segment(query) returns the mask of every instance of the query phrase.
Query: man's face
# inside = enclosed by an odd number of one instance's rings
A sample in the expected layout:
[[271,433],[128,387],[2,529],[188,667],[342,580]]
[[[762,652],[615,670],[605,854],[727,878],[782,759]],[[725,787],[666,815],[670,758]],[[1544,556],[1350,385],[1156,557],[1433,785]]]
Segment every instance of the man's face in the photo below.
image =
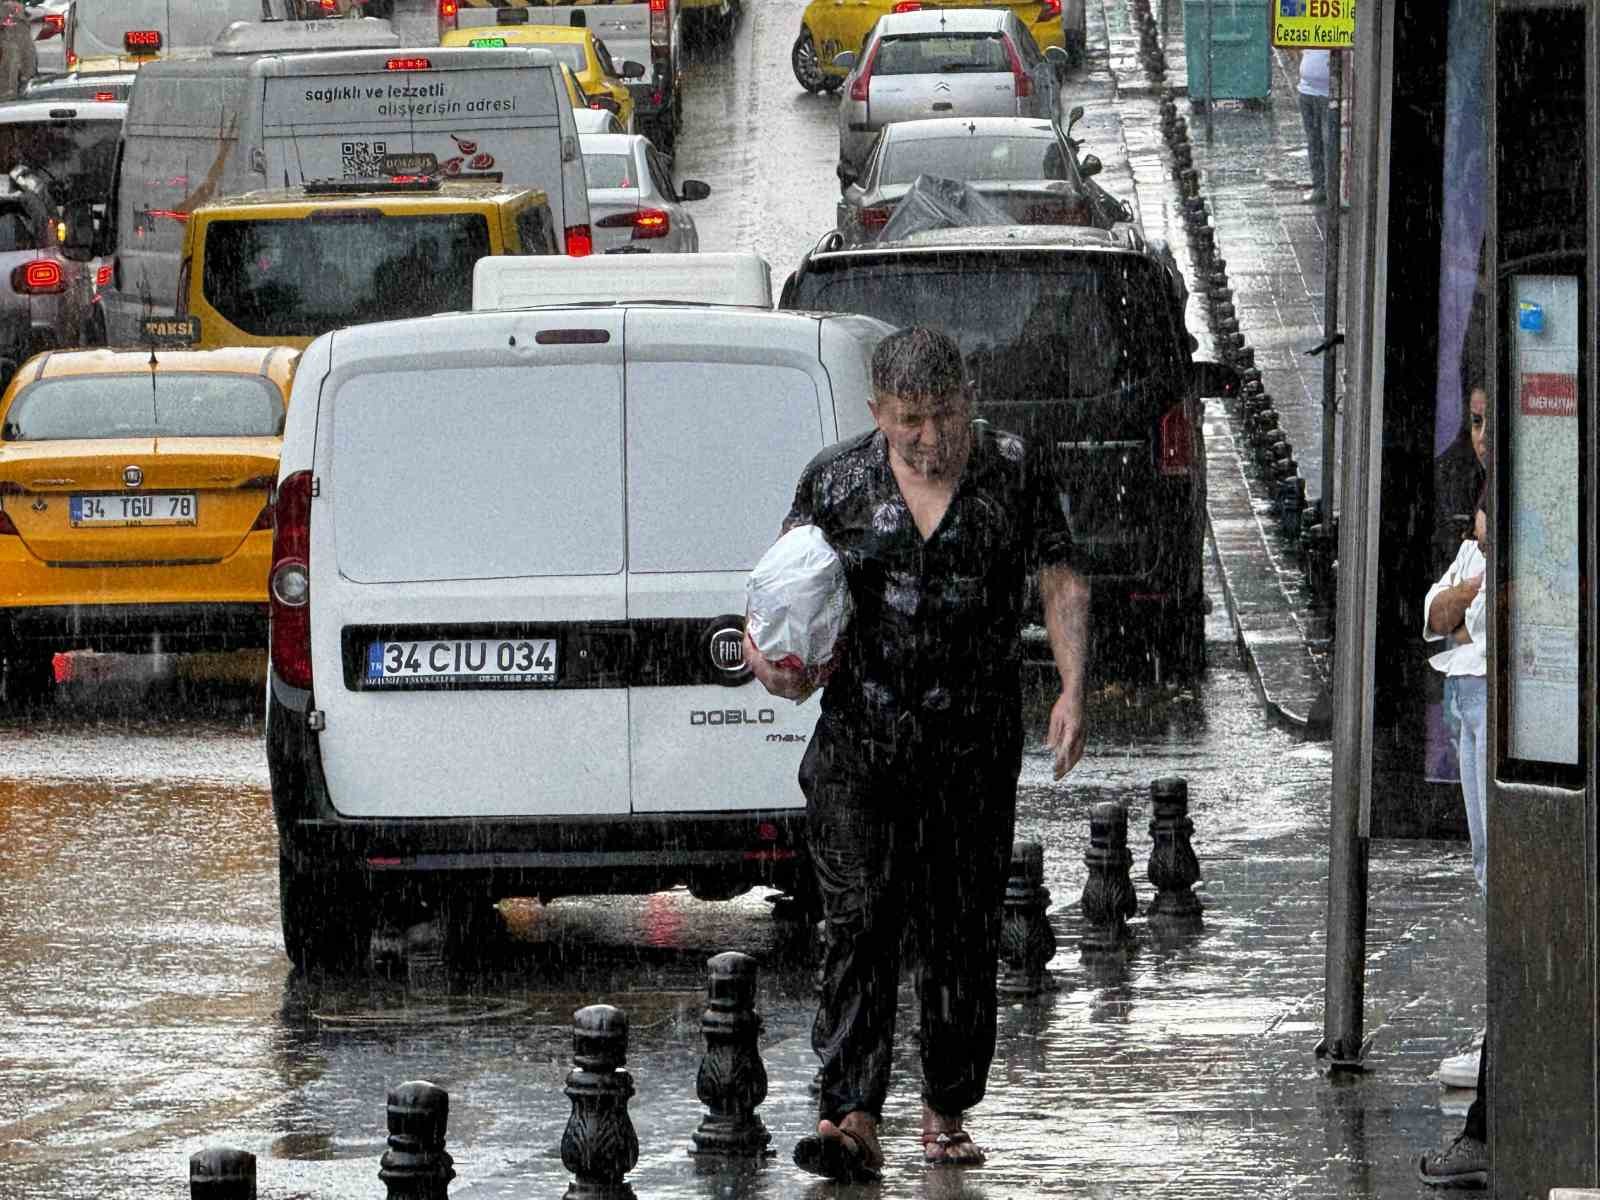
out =
[[1470,396],[1470,425],[1472,445],[1480,464],[1485,464],[1487,447],[1486,434],[1486,393],[1481,389],[1474,389]]
[[879,429],[883,432],[893,452],[918,475],[930,478],[941,478],[953,473],[963,465],[971,434],[971,404],[963,390],[958,390],[945,396],[903,396],[886,393],[878,393],[871,408]]

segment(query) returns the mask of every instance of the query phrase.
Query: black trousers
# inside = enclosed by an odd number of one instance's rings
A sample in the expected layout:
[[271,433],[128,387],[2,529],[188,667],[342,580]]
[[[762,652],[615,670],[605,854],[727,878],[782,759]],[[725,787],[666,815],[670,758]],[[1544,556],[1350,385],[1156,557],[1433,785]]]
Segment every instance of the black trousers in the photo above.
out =
[[1487,1070],[1489,1062],[1488,1036],[1487,1031],[1480,1059],[1480,1064],[1474,1100],[1469,1108],[1463,1132],[1463,1136],[1487,1143]]
[[1000,919],[1012,842],[1021,748],[1020,728],[1005,720],[988,727],[998,734],[992,742],[957,744],[926,731],[892,745],[865,739],[835,716],[823,715],[800,768],[800,783],[807,797],[808,842],[822,902],[827,944],[822,994],[811,1041],[821,1061],[820,1116],[835,1121],[858,1109],[879,1117],[888,1091],[904,934],[916,950],[925,1103],[942,1115],[958,1115],[982,1100],[996,1041],[996,978]]

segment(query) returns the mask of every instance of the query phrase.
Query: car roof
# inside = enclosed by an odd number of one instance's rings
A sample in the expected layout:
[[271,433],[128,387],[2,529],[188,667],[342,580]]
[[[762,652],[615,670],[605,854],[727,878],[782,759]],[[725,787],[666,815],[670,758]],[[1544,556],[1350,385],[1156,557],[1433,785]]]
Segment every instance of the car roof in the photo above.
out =
[[51,98],[23,99],[0,102],[0,124],[8,123],[40,122],[55,119],[63,119],[121,121],[127,112],[127,103],[120,101],[103,101]]
[[1039,118],[1015,117],[940,117],[918,120],[892,122],[884,126],[883,135],[899,141],[947,138],[965,132],[973,136],[1001,136],[1051,138],[1058,136],[1055,127],[1047,120]]
[[262,375],[271,378],[285,393],[300,351],[288,346],[249,346],[204,350],[97,349],[53,352],[42,357],[36,368],[28,368],[29,382],[42,378],[57,378],[89,375],[167,373],[221,373]]
[[356,207],[375,201],[389,204],[425,208],[457,206],[463,202],[505,203],[529,193],[548,201],[544,190],[485,180],[446,180],[437,190],[419,191],[308,192],[305,186],[260,190],[219,198],[201,206],[205,210],[229,209],[280,205],[289,206],[315,205],[319,208],[347,206]]
[[947,32],[989,32],[1002,30],[1010,13],[1010,9],[957,9],[935,8],[886,14],[880,18],[877,27],[881,35],[921,34]]

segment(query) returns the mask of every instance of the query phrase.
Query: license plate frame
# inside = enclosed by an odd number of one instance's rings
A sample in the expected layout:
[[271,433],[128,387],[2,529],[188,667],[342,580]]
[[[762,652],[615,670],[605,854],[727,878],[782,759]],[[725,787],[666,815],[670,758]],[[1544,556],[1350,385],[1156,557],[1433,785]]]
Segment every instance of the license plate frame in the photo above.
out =
[[561,681],[564,653],[557,636],[527,634],[406,638],[367,638],[362,642],[356,682],[359,690],[436,690],[547,689],[557,687]]
[[121,493],[76,493],[69,496],[68,517],[70,527],[74,529],[192,526],[198,525],[198,494],[193,491],[179,492]]

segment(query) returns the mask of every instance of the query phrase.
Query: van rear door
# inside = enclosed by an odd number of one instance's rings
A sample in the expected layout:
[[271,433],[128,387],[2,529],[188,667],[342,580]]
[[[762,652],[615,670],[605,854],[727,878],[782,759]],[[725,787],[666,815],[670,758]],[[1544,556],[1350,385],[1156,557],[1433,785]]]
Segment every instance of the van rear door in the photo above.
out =
[[369,817],[523,817],[626,814],[629,790],[621,312],[468,314],[374,326],[334,335],[332,367],[321,392],[314,467],[319,493],[311,512],[312,642],[316,704],[327,715],[320,745],[330,796],[341,814]]
[[631,309],[627,318],[628,613],[635,643],[630,704],[634,812],[730,811],[803,805],[795,774],[818,711],[814,701],[799,706],[772,697],[742,669],[742,638],[746,575],[777,536],[802,468],[836,433],[828,377],[819,364],[816,320],[766,313]]

